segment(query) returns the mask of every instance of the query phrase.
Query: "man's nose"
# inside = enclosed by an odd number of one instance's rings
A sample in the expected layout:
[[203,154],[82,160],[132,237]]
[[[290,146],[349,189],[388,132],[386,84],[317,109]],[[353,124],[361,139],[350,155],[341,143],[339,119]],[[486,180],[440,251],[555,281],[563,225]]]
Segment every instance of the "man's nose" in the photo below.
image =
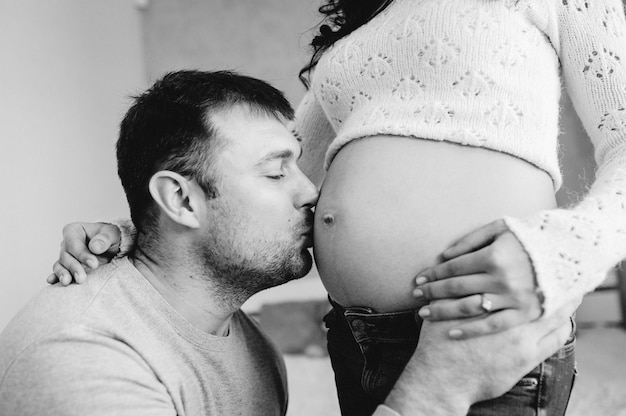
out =
[[304,175],[302,175],[303,177],[300,187],[299,197],[298,204],[301,207],[313,208],[316,204],[319,196],[319,192],[316,186]]

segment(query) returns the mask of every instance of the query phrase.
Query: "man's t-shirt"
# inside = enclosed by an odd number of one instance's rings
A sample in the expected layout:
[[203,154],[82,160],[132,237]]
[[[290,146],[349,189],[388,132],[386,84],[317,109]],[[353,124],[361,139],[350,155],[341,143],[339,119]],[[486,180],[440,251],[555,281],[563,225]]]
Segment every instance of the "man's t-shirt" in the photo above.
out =
[[151,415],[282,415],[286,413],[287,393],[284,363],[279,353],[254,322],[240,311],[233,316],[227,337],[209,335],[195,328],[176,311],[167,302],[125,257],[101,267],[88,276],[86,284],[64,287],[57,285],[47,287],[27,304],[0,335],[0,415]]

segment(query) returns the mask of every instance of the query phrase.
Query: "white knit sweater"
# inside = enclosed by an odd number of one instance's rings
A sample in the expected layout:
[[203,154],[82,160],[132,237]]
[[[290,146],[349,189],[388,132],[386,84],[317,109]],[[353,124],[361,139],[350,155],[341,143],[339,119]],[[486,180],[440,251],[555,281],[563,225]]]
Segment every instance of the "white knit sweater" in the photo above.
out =
[[335,43],[322,57],[316,67],[309,91],[297,110],[293,132],[302,139],[329,143],[326,155],[326,168],[341,147],[352,140],[378,134],[402,135],[487,148],[517,156],[546,171],[558,189],[562,181],[558,160],[559,104],[562,78],[594,146],[598,167],[597,178],[586,197],[577,205],[566,209],[547,210],[526,218],[505,218],[506,224],[522,243],[531,259],[539,286],[544,295],[544,311],[549,314],[568,300],[593,289],[603,281],[609,269],[626,256],[626,25],[621,0],[397,0],[367,24]]

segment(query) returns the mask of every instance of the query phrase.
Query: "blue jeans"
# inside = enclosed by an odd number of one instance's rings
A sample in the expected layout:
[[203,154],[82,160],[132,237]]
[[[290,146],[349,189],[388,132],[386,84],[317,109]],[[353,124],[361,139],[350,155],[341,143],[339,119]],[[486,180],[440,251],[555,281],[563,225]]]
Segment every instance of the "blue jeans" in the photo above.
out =
[[[375,313],[369,308],[344,308],[332,301],[333,309],[323,318],[327,328],[328,349],[335,377],[342,416],[371,415],[378,404],[383,402],[416,348],[422,321],[415,311],[388,313]],[[537,416],[541,415],[560,416],[565,414],[576,372],[574,351],[575,329],[564,347],[525,376],[509,392],[495,399],[478,403],[472,406],[468,416]]]

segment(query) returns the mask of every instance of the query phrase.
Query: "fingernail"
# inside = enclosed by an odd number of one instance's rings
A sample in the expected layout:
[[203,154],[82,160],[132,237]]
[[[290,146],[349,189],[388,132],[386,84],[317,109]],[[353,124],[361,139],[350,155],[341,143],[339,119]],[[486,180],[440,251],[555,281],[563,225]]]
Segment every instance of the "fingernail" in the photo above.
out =
[[423,276],[419,276],[421,277],[417,277],[415,281],[416,285],[421,285],[428,282],[428,278]]
[[87,265],[92,268],[96,268],[98,264],[98,262],[96,260],[92,259],[88,259],[87,261]]
[[463,333],[460,329],[453,329],[449,331],[449,336],[456,339],[461,337]]
[[96,240],[95,242],[94,240],[93,247],[94,249],[99,251],[104,250],[104,242],[100,240]]
[[418,311],[418,315],[422,318],[426,318],[430,316],[431,313],[429,309],[425,307]]
[[419,289],[415,289],[413,292],[414,297],[419,298],[423,297],[424,296],[424,292],[423,291]]

